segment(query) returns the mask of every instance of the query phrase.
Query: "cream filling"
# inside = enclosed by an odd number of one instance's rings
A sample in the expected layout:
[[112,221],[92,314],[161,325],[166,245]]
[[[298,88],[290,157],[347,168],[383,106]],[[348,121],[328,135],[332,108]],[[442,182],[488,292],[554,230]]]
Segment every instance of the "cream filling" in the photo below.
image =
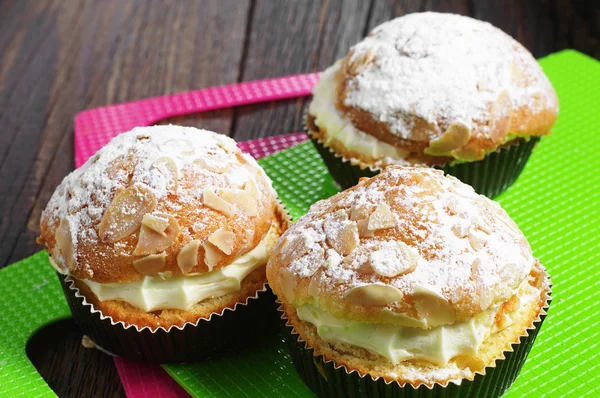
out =
[[478,350],[485,338],[494,332],[494,319],[500,305],[495,306],[481,313],[469,320],[427,329],[386,324],[365,323],[340,319],[332,316],[328,313],[312,305],[306,305],[295,309],[300,320],[313,324],[317,329],[318,334],[326,343],[343,343],[363,348],[378,354],[388,359],[391,363],[396,364],[411,359],[423,359],[439,365],[444,365],[453,358],[459,355],[476,355]]
[[[335,76],[340,68],[340,60],[323,72],[319,81],[313,90],[313,98],[308,111],[315,119],[315,124],[326,131],[324,144],[330,146],[331,140],[337,140],[349,151],[363,154],[374,160],[373,166],[385,166],[393,164],[409,164],[405,159],[409,152],[379,140],[372,136],[356,128],[349,119],[343,116],[336,107],[337,99],[337,92]],[[348,159],[353,163],[357,163],[358,159]]]
[[119,283],[99,283],[88,280],[82,280],[94,293],[100,301],[113,300],[121,300],[147,312],[164,309],[173,309],[188,310],[194,305],[206,299],[219,297],[240,290],[243,279],[256,269],[265,265],[269,254],[278,238],[277,230],[272,227],[261,242],[251,251],[241,256],[228,266],[210,272],[165,278],[158,276],[145,276],[140,281]]

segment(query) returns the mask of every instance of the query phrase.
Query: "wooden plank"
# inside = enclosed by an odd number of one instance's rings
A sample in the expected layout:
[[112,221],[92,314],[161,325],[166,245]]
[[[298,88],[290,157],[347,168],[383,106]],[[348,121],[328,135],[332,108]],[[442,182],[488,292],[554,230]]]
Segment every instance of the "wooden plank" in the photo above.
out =
[[[241,79],[243,81],[321,70],[346,53],[351,44],[359,40],[363,32],[370,4],[361,0],[347,1],[276,2],[277,6],[266,0],[257,0],[251,12],[252,16],[248,32],[246,53],[242,68]],[[232,135],[238,141],[299,131],[302,129],[303,106],[307,100],[298,99],[264,105],[249,106],[236,109]]]
[[[0,167],[0,217],[0,265],[11,263],[41,249],[35,243],[41,211],[60,180],[72,169],[72,118],[80,110],[95,106],[232,82],[238,77],[249,2],[239,2],[235,0],[185,4],[178,2],[166,8],[160,1],[132,3],[112,0],[112,4],[80,1],[78,6],[60,2],[44,11],[43,23],[27,30],[17,57],[2,80],[9,82],[0,92],[6,111],[0,115],[0,122],[4,127],[3,139],[9,140]],[[232,109],[192,118],[186,122],[218,131],[229,131],[232,119]],[[223,35],[223,26],[229,26],[229,35]]]
[[[0,54],[4,55],[0,68],[0,226],[0,268],[41,249],[35,242],[39,229],[39,217],[54,189],[73,167],[72,119],[77,112],[90,107],[232,82],[238,78],[250,1],[173,2],[167,5],[160,1],[123,2],[116,0],[98,2],[57,0],[53,1],[26,0],[0,3]],[[54,345],[30,351],[32,361],[59,396],[124,396],[112,359],[103,353],[81,348],[81,334],[71,322],[68,327],[50,327],[41,340],[58,342]],[[229,131],[232,119],[232,110],[220,113],[191,119],[187,123],[201,124],[217,131]]]
[[470,15],[470,0],[435,0],[423,1],[405,0],[401,1],[385,0],[383,1],[375,1],[373,9],[371,13],[368,25],[368,29],[366,33],[378,25],[391,19],[405,15],[410,13],[430,11],[441,12],[450,12],[465,15]]
[[491,1],[487,4],[473,3],[474,17],[491,23],[513,37],[526,47],[535,57],[540,57],[558,50],[555,34],[553,27],[557,21],[552,17],[556,10],[556,4],[552,2],[522,2],[518,0],[508,1]]

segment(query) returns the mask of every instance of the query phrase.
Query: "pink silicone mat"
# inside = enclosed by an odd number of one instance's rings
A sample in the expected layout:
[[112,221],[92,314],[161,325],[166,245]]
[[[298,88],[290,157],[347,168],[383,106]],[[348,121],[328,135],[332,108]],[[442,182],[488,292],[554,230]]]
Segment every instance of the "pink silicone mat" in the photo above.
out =
[[[314,73],[223,86],[145,99],[87,110],[78,114],[75,118],[74,138],[75,162],[76,167],[80,166],[91,156],[115,136],[139,126],[147,126],[170,117],[256,103],[287,99],[309,95],[318,78],[318,74]],[[160,366],[147,364],[115,357],[115,363],[128,397],[147,397],[151,396],[172,397],[182,397],[189,396]],[[241,149],[258,159],[306,141],[308,137],[303,133],[295,133],[243,142],[238,144]]]
[[310,95],[313,87],[318,79],[319,73],[312,73],[229,85],[192,91],[164,96],[149,98],[127,103],[118,104],[86,110],[76,115],[74,124],[75,128],[74,144],[75,150],[75,164],[78,168],[91,156],[117,134],[128,131],[138,126],[148,126],[171,117],[197,113],[231,107],[292,98]]

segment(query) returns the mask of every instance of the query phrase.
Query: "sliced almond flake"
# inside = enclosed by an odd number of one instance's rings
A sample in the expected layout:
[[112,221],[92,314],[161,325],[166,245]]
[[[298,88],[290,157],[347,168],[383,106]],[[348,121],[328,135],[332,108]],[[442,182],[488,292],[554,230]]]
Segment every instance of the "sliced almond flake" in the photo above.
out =
[[214,232],[208,237],[208,241],[214,245],[227,255],[231,254],[234,246],[235,240],[235,235],[233,232],[223,229],[219,229]]
[[339,253],[345,256],[349,255],[357,246],[359,242],[359,234],[358,229],[356,224],[352,222],[345,225],[339,232],[335,238],[332,243],[335,250]]
[[98,232],[101,239],[112,243],[122,239],[132,234],[141,226],[144,215],[152,211],[156,205],[156,199],[154,195],[148,188],[136,184],[125,189],[116,194],[106,211],[100,223]]
[[196,159],[195,158],[194,163],[206,170],[220,174],[226,173],[230,168],[229,162],[223,161],[218,161],[212,158],[200,157]]
[[133,265],[136,270],[141,274],[146,275],[157,275],[164,267],[166,263],[167,253],[163,252],[158,254],[152,254],[142,258],[133,261]]
[[222,198],[214,192],[209,188],[206,188],[203,193],[203,204],[208,207],[220,212],[224,215],[229,217],[233,215],[235,212],[234,206],[227,201]]
[[160,149],[165,152],[179,155],[190,156],[195,154],[195,146],[190,140],[181,138],[176,138],[165,141],[160,145]]
[[205,252],[205,256],[204,260],[210,272],[215,267],[223,257],[223,253],[213,244],[207,241],[203,245],[203,246]]
[[200,240],[192,240],[185,245],[179,252],[177,256],[177,263],[183,274],[189,273],[198,263],[198,250],[201,244]]
[[363,238],[373,237],[375,235],[374,234],[372,230],[368,228],[369,222],[369,218],[364,218],[366,219],[361,219],[357,221],[357,229],[360,237]]
[[386,277],[395,277],[413,272],[417,267],[420,257],[418,252],[414,249],[401,241],[392,241],[390,242],[385,242],[376,247],[369,255],[369,264],[374,271],[379,275]]
[[413,288],[412,296],[414,300],[417,312],[422,319],[426,320],[429,326],[434,327],[441,325],[450,324],[454,323],[455,319],[455,311],[451,304],[440,294],[428,287],[416,284]]
[[357,205],[350,210],[350,218],[352,221],[356,221],[367,218],[369,217],[373,210],[371,207],[363,205]]
[[177,239],[180,233],[180,227],[177,221],[173,216],[162,213],[158,216],[167,218],[169,220],[169,224],[164,233],[159,233],[143,224],[141,228],[137,245],[132,254],[136,256],[145,255],[162,251],[171,246]]
[[71,232],[69,222],[67,218],[63,218],[60,223],[60,224],[55,233],[56,244],[65,262],[68,269],[71,270],[75,269],[77,264],[76,263],[75,251]]
[[178,181],[179,179],[177,166],[175,162],[172,158],[168,157],[161,157],[156,161],[152,164],[152,168],[155,169],[168,179],[169,183],[168,182],[167,188],[172,191],[177,192],[178,188]]
[[450,153],[454,150],[460,148],[466,144],[471,136],[471,131],[469,127],[463,123],[457,122],[453,122],[440,137],[430,142],[429,147],[424,150],[424,153],[431,155],[438,156],[448,155]]
[[285,254],[282,260],[284,264],[289,264],[306,254],[309,248],[307,238],[303,235],[296,236],[292,237],[286,235],[283,239],[283,244],[285,248],[282,252]]
[[253,198],[257,200],[261,199],[261,194],[257,188],[255,183],[252,177],[250,177],[246,183],[244,189],[245,192]]
[[383,204],[378,205],[374,212],[369,216],[368,229],[372,231],[389,228],[396,227],[396,220],[390,208],[386,203],[381,203]]
[[344,298],[353,303],[358,305],[371,306],[382,306],[394,303],[402,300],[403,294],[396,288],[392,286],[380,284],[369,284],[367,285],[363,285],[352,288],[345,292]]
[[218,189],[218,195],[225,200],[241,209],[244,214],[250,217],[257,216],[258,214],[258,208],[257,201],[245,191],[232,189]]
[[166,237],[165,231],[169,225],[169,217],[160,216],[155,214],[145,214],[142,220],[142,225],[158,233],[164,237]]

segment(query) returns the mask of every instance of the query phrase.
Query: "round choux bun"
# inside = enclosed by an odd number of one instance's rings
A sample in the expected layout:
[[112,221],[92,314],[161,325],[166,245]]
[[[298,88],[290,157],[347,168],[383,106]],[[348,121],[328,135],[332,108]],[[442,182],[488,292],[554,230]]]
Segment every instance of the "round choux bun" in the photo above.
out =
[[270,180],[252,157],[241,152],[232,139],[209,131],[177,126],[139,127],[114,138],[83,165],[66,177],[55,191],[41,217],[41,234],[39,241],[46,246],[55,267],[60,273],[100,283],[129,282],[139,280],[148,275],[166,277],[202,273],[225,267],[257,246],[273,227],[280,233],[281,217],[277,200]]
[[529,244],[517,226],[499,205],[486,197],[475,193],[471,187],[452,177],[430,168],[390,166],[377,176],[363,180],[356,186],[317,203],[283,234],[273,251],[267,265],[267,278],[271,287],[281,301],[295,308],[308,304],[314,305],[337,318],[368,323],[393,324],[426,329],[469,319],[497,304],[507,301],[530,274],[537,261],[533,256]]
[[[517,138],[547,135],[555,122],[558,111],[558,100],[553,87],[534,58],[521,44],[491,24],[463,16],[441,13],[427,12],[407,15],[382,24],[372,30],[369,35],[351,49],[347,55],[322,75],[322,80],[332,79],[334,94],[316,87],[314,95],[333,95],[336,110],[344,122],[338,123],[344,127],[349,123],[359,130],[395,147],[404,154],[404,159],[410,163],[442,164],[456,159],[468,161],[480,160],[488,153]],[[326,130],[337,127],[323,122],[325,116],[311,108],[307,123],[315,138],[328,143],[337,153],[371,166],[385,160],[372,158],[370,154],[350,150],[339,140],[330,137],[334,132]]]

